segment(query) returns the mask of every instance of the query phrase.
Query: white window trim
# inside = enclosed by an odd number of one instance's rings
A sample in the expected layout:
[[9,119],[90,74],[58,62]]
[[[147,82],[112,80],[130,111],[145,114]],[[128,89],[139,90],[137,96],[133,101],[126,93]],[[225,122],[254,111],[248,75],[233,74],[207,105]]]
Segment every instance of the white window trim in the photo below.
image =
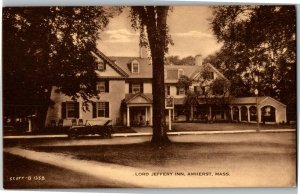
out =
[[[97,118],[106,118],[105,111],[106,113],[106,111],[105,107],[106,109],[105,104],[107,102],[103,101],[99,101],[97,102],[96,103],[96,114]],[[104,116],[99,116],[98,111],[99,110],[104,110]],[[100,107],[100,103],[103,103],[104,105],[104,109],[100,109],[99,105]],[[110,115],[106,116],[109,117],[109,116]]]
[[[140,70],[139,65],[140,65],[138,61],[137,60],[133,60],[131,63],[131,72],[134,73],[139,73],[139,68]],[[133,65],[134,67],[134,63],[136,63],[138,71],[137,69],[137,72],[132,71],[134,70]]]
[[[75,103],[73,102],[66,102],[66,118],[77,118],[75,117],[76,109],[75,111],[76,106],[75,108]],[[70,117],[69,117],[68,113],[71,105],[72,105],[74,113],[74,116]]]
[[[103,93],[105,93],[106,88],[105,87],[106,83],[105,85],[105,81],[100,81],[98,82],[97,83],[97,88],[98,92]],[[102,84],[103,82],[103,90],[102,92],[99,88],[100,84]]]
[[[132,83],[132,87],[131,85],[132,89],[132,93],[134,94],[142,92],[141,91],[141,86],[138,82],[138,84]],[[134,88],[137,88],[139,89],[139,92],[134,92]],[[134,86],[135,86],[136,87],[134,87]]]

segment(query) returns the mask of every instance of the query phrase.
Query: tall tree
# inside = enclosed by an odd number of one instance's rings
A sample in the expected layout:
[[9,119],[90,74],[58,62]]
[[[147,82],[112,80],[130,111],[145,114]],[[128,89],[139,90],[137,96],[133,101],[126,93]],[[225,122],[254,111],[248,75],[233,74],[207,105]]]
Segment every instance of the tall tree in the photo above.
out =
[[166,131],[165,110],[164,73],[165,54],[168,50],[168,45],[170,42],[170,38],[168,34],[167,19],[169,8],[168,6],[132,6],[131,11],[132,25],[134,29],[139,29],[141,32],[141,44],[146,46],[147,42],[151,52],[152,65],[153,69],[152,89],[153,91],[153,134],[151,142],[158,145],[165,144],[170,142],[167,135]]
[[[3,9],[3,80],[4,108],[5,114],[10,114],[14,115],[19,113],[26,107],[30,109],[34,108],[40,122],[38,127],[43,127],[48,107],[51,103],[50,98],[52,86],[56,86],[58,90],[74,98],[82,97],[86,101],[96,93],[96,76],[94,71],[94,67],[96,63],[96,58],[91,52],[96,46],[96,42],[100,31],[104,29],[108,22],[115,12],[114,10],[108,10],[102,7],[26,7],[22,8],[14,7]],[[25,116],[29,114],[30,110],[27,110],[24,114],[18,116]],[[14,114],[10,113],[14,110]]]
[[211,26],[213,31],[216,36],[218,41],[223,43],[222,50],[215,56],[224,59],[218,64],[225,67],[224,74],[232,80],[236,80],[232,83],[232,87],[245,85],[248,90],[247,93],[254,95],[255,88],[259,90],[259,95],[269,95],[279,100],[288,105],[288,112],[295,116],[296,100],[296,79],[295,75],[296,65],[296,11],[294,6],[273,6],[256,5],[252,6],[222,6],[213,8],[213,17],[211,21]]

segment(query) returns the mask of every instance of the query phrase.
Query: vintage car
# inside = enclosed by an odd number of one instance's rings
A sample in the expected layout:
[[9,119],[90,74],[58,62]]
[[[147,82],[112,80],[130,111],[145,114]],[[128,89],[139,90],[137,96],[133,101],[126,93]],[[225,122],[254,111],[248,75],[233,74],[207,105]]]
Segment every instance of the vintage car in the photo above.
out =
[[95,135],[97,134],[104,138],[111,138],[112,130],[113,130],[112,125],[112,120],[108,119],[110,120],[86,120],[86,122],[84,125],[80,125],[72,126],[68,129],[68,136],[71,138],[75,138],[79,136],[90,135]]

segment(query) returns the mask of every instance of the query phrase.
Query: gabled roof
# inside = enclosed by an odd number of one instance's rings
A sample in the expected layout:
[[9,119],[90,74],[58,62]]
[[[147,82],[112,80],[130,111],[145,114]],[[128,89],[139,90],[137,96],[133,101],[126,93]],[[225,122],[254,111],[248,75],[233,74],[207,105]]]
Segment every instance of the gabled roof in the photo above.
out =
[[200,66],[201,68],[197,71],[194,72],[191,76],[191,78],[195,78],[200,72],[204,67],[207,67],[214,71],[214,72],[222,78],[226,80],[227,81],[229,81],[219,70],[209,63],[206,63]]
[[152,103],[153,98],[152,94],[142,93],[137,93],[135,94],[126,94],[125,97],[124,101],[126,104],[129,103],[136,98],[140,96],[141,97],[148,101],[148,103]]
[[[240,105],[253,104],[257,104],[255,103],[261,104],[268,99],[269,99],[283,106],[287,106],[286,105],[275,99],[269,96],[263,96],[259,97],[243,97],[233,98],[230,100],[230,104],[235,105]],[[256,101],[257,99],[257,103]]]
[[117,65],[108,57],[100,51],[99,50],[95,48],[92,52],[102,59],[106,61],[109,65],[121,75],[125,77],[126,77],[130,76],[121,68]]
[[[149,58],[131,57],[122,57],[110,56],[109,58],[119,67],[127,74],[128,74],[129,78],[152,78],[152,66],[151,62]],[[139,73],[132,73],[131,70],[131,62],[135,60],[139,62]]]

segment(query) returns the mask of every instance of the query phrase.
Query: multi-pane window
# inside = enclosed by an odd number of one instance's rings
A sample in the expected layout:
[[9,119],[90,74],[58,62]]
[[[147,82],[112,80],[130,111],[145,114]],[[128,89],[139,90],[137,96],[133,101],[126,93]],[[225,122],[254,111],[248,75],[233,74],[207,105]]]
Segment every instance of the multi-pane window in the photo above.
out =
[[75,110],[76,106],[75,108],[75,103],[73,102],[67,102],[66,105],[66,117],[69,118],[75,118],[76,112]]
[[105,92],[105,81],[101,81],[97,83],[97,91],[100,92]]
[[214,79],[214,73],[212,72],[208,72],[207,79],[212,80]]
[[141,91],[141,85],[139,84],[132,84],[132,93],[140,93]]
[[139,65],[138,61],[133,61],[132,64],[132,73],[139,73]]
[[106,111],[104,110],[106,109],[105,102],[97,102],[97,117],[105,117],[109,115],[105,115]]

